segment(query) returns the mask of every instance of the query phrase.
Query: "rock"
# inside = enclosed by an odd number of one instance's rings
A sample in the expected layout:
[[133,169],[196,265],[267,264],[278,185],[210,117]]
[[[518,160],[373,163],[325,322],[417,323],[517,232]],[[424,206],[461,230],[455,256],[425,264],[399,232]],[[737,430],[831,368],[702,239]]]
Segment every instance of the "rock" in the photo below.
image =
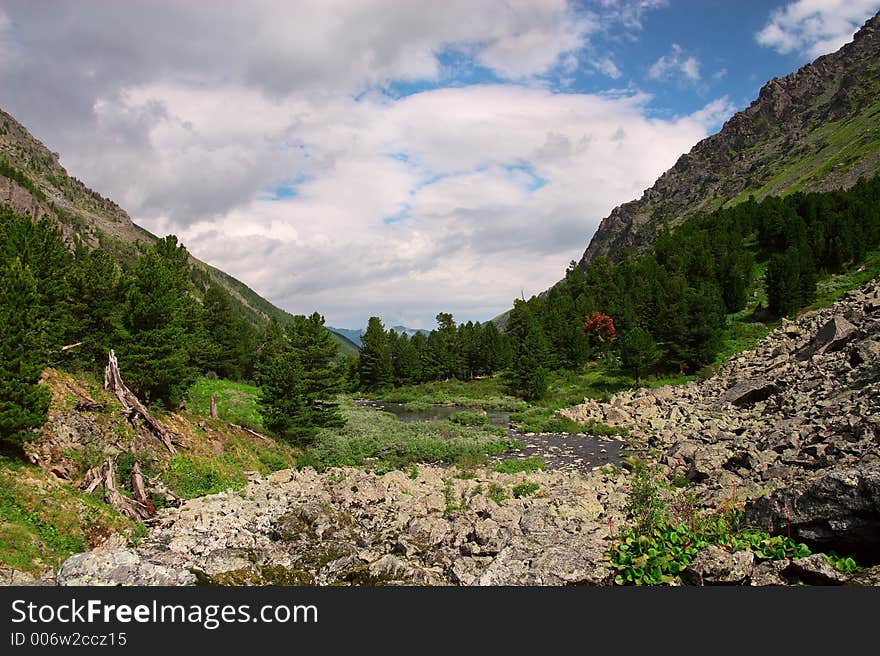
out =
[[839,467],[777,490],[766,496],[750,500],[746,506],[744,522],[762,527],[774,534],[786,533],[790,529],[792,537],[807,544],[818,551],[833,551],[870,561],[880,557],[880,461],[874,461],[850,467]]
[[788,575],[806,584],[817,585],[842,585],[846,580],[846,576],[837,570],[828,562],[822,554],[815,554],[792,562],[787,571]]
[[833,352],[840,350],[858,333],[858,329],[851,323],[841,316],[836,315],[819,329],[813,340],[798,354],[798,359],[805,360],[818,354]]
[[790,564],[788,559],[783,560],[767,561],[756,564],[752,571],[750,578],[750,586],[779,586],[788,585],[788,581],[783,574]]
[[683,580],[692,585],[716,585],[720,584],[735,585],[743,584],[750,575],[754,565],[754,555],[748,551],[728,552],[714,545],[710,545],[698,553],[682,573]]
[[738,383],[724,392],[718,399],[718,403],[722,405],[728,403],[738,406],[747,406],[767,399],[778,392],[776,384],[763,378],[755,378]]
[[88,552],[74,555],[66,560],[58,573],[57,579],[58,585],[73,586],[94,585],[98,586],[139,585],[194,585],[197,579],[192,573],[185,570],[177,570],[141,560],[140,556],[132,550],[123,549]]
[[872,567],[864,569],[848,579],[847,583],[852,585],[869,586],[880,586],[880,564]]
[[880,363],[880,341],[876,340],[863,340],[853,347],[848,360],[849,364],[853,367],[858,367],[865,364],[874,365]]

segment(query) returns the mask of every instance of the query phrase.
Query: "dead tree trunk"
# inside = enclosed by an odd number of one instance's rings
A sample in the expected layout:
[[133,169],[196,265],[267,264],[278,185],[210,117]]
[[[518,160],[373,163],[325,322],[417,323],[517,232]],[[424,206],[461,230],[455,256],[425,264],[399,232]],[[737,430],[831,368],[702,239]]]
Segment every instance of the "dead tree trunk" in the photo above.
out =
[[135,461],[131,475],[131,486],[133,499],[145,509],[151,517],[156,511],[155,507],[148,494],[145,487],[139,461]]
[[113,392],[130,418],[140,415],[160,440],[171,453],[176,453],[172,441],[170,432],[159,422],[153,418],[147,409],[127,387],[122,381],[114,351],[111,349],[109,353],[108,364],[105,370],[105,388]]
[[[106,458],[100,468],[100,474],[98,466],[87,471],[82,487],[86,492],[91,492],[99,487],[103,487],[105,492],[104,497],[106,502],[130,518],[137,520],[147,519],[156,512],[145,493],[146,503],[127,497],[116,489],[115,481],[114,458]],[[134,487],[134,474],[136,469],[140,478],[139,467],[136,463],[133,473],[133,489]],[[143,483],[141,479],[141,490],[143,493]]]
[[212,394],[210,400],[210,416],[213,420],[218,418],[217,407],[217,403],[216,394]]

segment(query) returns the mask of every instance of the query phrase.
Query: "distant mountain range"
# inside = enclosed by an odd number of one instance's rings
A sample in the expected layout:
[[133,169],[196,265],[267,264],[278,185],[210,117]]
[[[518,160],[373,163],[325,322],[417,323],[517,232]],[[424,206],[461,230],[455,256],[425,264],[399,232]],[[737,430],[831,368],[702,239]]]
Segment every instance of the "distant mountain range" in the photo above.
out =
[[[353,343],[360,348],[362,345],[361,337],[366,331],[366,329],[349,329],[332,327],[328,326],[329,330]],[[395,325],[390,328],[399,334],[406,333],[410,338],[417,333],[428,335],[430,331],[425,329],[416,329],[410,328],[400,325]]]

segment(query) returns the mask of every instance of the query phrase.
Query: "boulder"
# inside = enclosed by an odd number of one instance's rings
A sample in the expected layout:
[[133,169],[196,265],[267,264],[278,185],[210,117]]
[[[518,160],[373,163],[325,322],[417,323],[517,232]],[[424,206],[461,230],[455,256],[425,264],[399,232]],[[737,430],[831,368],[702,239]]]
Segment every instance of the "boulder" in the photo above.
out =
[[788,559],[783,560],[767,561],[757,564],[754,568],[750,577],[750,585],[763,587],[766,586],[781,586],[788,585],[788,581],[783,574],[790,564]]
[[872,586],[880,586],[880,565],[864,569],[848,579],[847,583],[851,585]]
[[839,467],[815,474],[807,479],[776,490],[768,495],[750,500],[746,506],[744,522],[762,527],[774,534],[791,533],[792,538],[806,543],[818,551],[834,551],[875,563],[880,555],[880,461],[875,460],[852,467]]
[[745,583],[752,571],[754,564],[754,555],[748,551],[740,551],[731,553],[713,545],[709,545],[698,553],[682,573],[683,580],[692,585],[736,585]]
[[816,355],[841,350],[858,333],[858,329],[851,323],[841,316],[835,315],[819,329],[815,336],[810,342],[798,355],[798,359],[805,360]]
[[132,585],[136,586],[153,585],[194,585],[197,578],[189,571],[179,570],[145,561],[133,550],[125,549],[116,549],[87,552],[73,555],[64,562],[57,576],[57,584],[67,586],[113,586]]
[[834,568],[825,558],[822,554],[815,554],[792,562],[787,571],[789,576],[806,584],[817,585],[841,585],[846,581],[846,576]]
[[729,403],[738,406],[747,406],[769,398],[778,392],[778,388],[774,382],[759,377],[743,381],[736,384],[721,394],[717,402],[722,405]]

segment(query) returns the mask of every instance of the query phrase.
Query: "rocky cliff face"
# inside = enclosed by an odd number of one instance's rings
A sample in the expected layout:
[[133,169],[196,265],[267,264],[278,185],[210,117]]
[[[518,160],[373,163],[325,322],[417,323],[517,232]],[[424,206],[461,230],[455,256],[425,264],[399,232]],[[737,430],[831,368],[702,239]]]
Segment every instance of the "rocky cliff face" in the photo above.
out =
[[706,212],[746,199],[753,194],[757,199],[796,190],[824,191],[851,186],[861,176],[880,172],[880,13],[868,21],[855,36],[853,42],[783,78],[770,80],[761,90],[758,98],[746,109],[732,116],[718,133],[699,142],[638,199],[617,207],[602,221],[579,264],[584,268],[596,257],[606,255],[613,257],[624,248],[642,249],[652,241],[659,225],[673,224],[695,213]]

